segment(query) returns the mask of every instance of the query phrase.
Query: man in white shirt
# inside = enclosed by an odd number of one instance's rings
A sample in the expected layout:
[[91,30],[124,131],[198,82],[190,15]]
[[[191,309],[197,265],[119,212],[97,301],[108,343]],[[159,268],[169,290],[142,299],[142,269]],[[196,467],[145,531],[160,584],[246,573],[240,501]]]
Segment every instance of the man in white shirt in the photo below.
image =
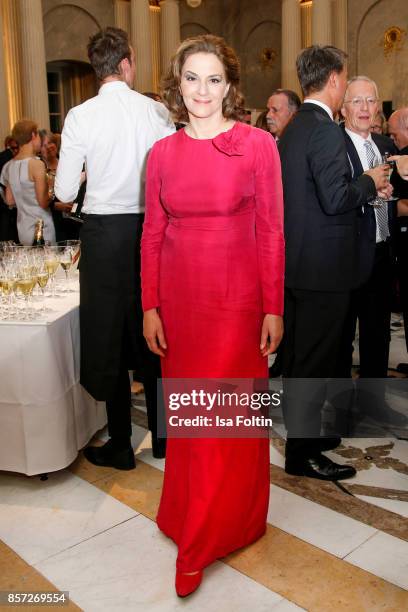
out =
[[147,155],[155,141],[172,133],[174,127],[164,106],[132,90],[135,67],[133,50],[124,31],[116,28],[106,28],[91,38],[88,47],[88,56],[101,85],[97,96],[70,110],[64,124],[60,157],[55,184],[56,195],[61,202],[74,201],[80,185],[82,167],[85,162],[87,179],[87,191],[82,211],[86,217],[81,233],[80,300],[81,359],[81,383],[96,400],[106,401],[110,440],[102,447],[88,447],[84,452],[87,459],[94,464],[125,469],[135,468],[134,454],[131,446],[130,389],[128,370],[136,368],[143,371],[149,426],[152,430],[153,450],[157,455],[164,455],[164,444],[158,441],[156,435],[157,399],[156,382],[160,374],[159,362],[154,360],[143,339],[140,280],[140,242],[144,214],[144,180]]
[[[350,307],[339,353],[344,370],[338,374],[344,377],[350,376],[351,370],[353,346],[357,320],[359,324],[360,377],[357,382],[357,405],[358,419],[366,415],[378,422],[400,427],[406,426],[407,417],[392,409],[387,403],[385,397],[385,381],[388,371],[393,272],[391,239],[397,213],[396,202],[381,197],[363,205],[359,219],[359,235],[357,255],[355,265],[356,288],[351,293]],[[378,111],[379,97],[376,83],[366,76],[357,76],[349,81],[343,102],[342,113],[345,118],[344,134],[349,161],[355,181],[365,171],[381,163],[382,157],[395,151],[392,140],[382,134],[370,133],[372,122]]]
[[[360,377],[365,378],[383,378],[387,377],[390,334],[390,324],[392,289],[391,240],[392,219],[395,213],[393,203],[378,199],[363,206],[360,218],[358,259],[355,263],[359,287],[352,292],[350,330],[350,341],[353,342],[356,323],[358,318],[359,326]],[[341,111],[345,119],[344,133],[348,155],[354,179],[371,167],[379,164],[386,153],[391,154],[395,150],[392,140],[381,134],[371,133],[371,126],[379,108],[379,97],[376,83],[366,76],[357,76],[349,81]],[[350,375],[352,345],[348,344],[348,365],[344,374]]]

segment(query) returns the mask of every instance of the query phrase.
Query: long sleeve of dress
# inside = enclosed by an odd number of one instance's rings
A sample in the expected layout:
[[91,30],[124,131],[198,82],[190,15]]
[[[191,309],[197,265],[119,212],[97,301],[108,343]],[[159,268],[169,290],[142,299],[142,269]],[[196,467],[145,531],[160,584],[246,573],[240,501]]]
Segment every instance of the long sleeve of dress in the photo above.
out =
[[159,307],[159,282],[160,260],[161,248],[164,236],[165,230],[168,224],[168,218],[160,199],[161,184],[158,145],[155,145],[150,153],[147,165],[146,178],[146,196],[145,201],[146,207],[145,218],[141,243],[141,268],[142,302],[143,311]]
[[262,290],[263,310],[265,314],[283,315],[284,274],[284,245],[283,222],[283,195],[280,158],[275,142],[266,132],[258,146],[255,173],[256,219],[256,237],[258,256],[258,263],[260,274]]

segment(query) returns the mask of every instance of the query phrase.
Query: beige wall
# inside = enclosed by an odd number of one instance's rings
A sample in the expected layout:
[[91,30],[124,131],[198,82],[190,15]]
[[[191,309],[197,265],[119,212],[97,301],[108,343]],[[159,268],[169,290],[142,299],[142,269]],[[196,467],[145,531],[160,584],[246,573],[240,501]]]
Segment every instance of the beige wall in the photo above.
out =
[[[180,6],[181,39],[190,36],[207,32],[223,36],[235,49],[240,57],[242,69],[242,88],[245,95],[247,106],[260,108],[264,107],[272,89],[280,85],[281,47],[281,0],[204,0],[198,9],[189,8],[186,3],[182,0]],[[272,65],[267,65],[262,60],[262,53],[264,49],[271,49],[276,55]]]
[[[281,21],[281,0],[204,0],[198,9],[189,8],[185,2],[181,0],[180,5],[181,38],[207,32],[222,35],[236,50],[241,58],[242,68],[242,84],[248,105],[254,107],[262,107],[271,89],[280,85],[281,41],[280,25]],[[348,36],[349,74],[365,73],[378,82],[382,100],[392,100],[394,107],[408,104],[408,37],[401,51],[391,54],[387,59],[384,55],[383,42],[384,31],[391,26],[398,26],[408,31],[408,0],[348,0]],[[278,55],[272,66],[262,65],[261,56],[263,48],[271,48]]]
[[408,104],[408,39],[407,36],[401,50],[393,53],[385,57],[383,46],[383,39],[385,31],[392,26],[397,26],[408,31],[408,0],[349,0],[348,4],[349,68],[350,75],[357,74],[366,74],[375,80],[378,84],[381,100],[392,100],[394,109]]
[[[222,35],[236,50],[242,63],[242,84],[248,106],[262,108],[272,89],[280,85],[281,43],[281,0],[204,0],[198,9],[189,8],[184,0],[180,0],[181,38],[207,32]],[[408,0],[348,0],[348,45],[350,74],[365,73],[377,81],[382,99],[393,101],[394,107],[408,104],[408,38],[404,44],[402,50],[385,58],[382,42],[385,30],[393,25],[408,30]],[[86,47],[89,37],[100,28],[114,24],[114,0],[42,0],[47,61],[77,60],[87,62]],[[262,51],[267,47],[277,55],[275,59],[269,66],[262,61]]]
[[114,9],[113,0],[43,0],[44,26],[47,62],[52,61],[65,60],[88,61],[86,53],[86,46],[89,38],[101,28],[114,24]]

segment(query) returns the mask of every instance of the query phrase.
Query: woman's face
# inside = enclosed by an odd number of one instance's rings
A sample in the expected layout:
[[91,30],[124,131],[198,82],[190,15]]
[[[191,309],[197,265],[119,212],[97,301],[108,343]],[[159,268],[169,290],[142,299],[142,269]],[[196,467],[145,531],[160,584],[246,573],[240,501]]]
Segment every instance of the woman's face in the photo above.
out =
[[189,56],[186,60],[182,68],[180,91],[185,105],[190,116],[201,118],[208,118],[217,115],[222,116],[222,103],[229,90],[229,85],[226,80],[225,70],[223,65],[216,55],[209,53],[203,53],[199,52]]
[[48,136],[44,136],[41,146],[40,152],[43,159],[47,159],[47,148],[49,143],[49,139]]
[[49,143],[46,150],[48,159],[55,159],[57,156],[57,147],[54,142],[49,142]]

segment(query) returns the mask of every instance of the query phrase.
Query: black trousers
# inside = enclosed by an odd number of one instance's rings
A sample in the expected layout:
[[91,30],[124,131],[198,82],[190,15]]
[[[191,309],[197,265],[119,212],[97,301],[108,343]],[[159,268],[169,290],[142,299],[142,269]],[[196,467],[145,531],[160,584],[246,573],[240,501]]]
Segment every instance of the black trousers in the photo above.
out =
[[397,252],[397,270],[399,287],[401,308],[403,314],[405,335],[406,347],[408,353],[408,220],[405,216],[398,219],[398,232],[396,232]]
[[285,341],[283,345],[283,377],[284,393],[283,410],[285,422],[288,432],[288,438],[286,446],[286,457],[292,459],[299,459],[312,456],[318,452],[318,440],[321,434],[321,413],[327,394],[326,379],[338,376],[337,370],[340,345],[350,301],[350,292],[322,292],[285,288]]
[[360,378],[387,378],[389,354],[393,272],[392,268],[391,249],[388,241],[377,244],[372,272],[367,282],[351,293],[351,300],[350,307],[347,317],[341,352],[342,372],[343,377],[349,377],[351,373],[353,346],[357,320],[359,327]]
[[161,376],[159,358],[150,352],[143,336],[143,316],[141,304],[140,269],[140,243],[144,216],[135,214],[125,215],[87,215],[81,230],[80,302],[81,360],[81,383],[95,399],[107,402],[108,427],[110,435],[118,439],[129,438],[131,431],[130,385],[128,370],[137,369],[144,383],[149,426],[154,437],[157,431],[157,410],[162,408],[162,403],[157,401],[157,379]]
[[17,243],[19,242],[17,228],[17,211],[16,207],[10,208],[6,205],[0,197],[0,241],[14,241]]

